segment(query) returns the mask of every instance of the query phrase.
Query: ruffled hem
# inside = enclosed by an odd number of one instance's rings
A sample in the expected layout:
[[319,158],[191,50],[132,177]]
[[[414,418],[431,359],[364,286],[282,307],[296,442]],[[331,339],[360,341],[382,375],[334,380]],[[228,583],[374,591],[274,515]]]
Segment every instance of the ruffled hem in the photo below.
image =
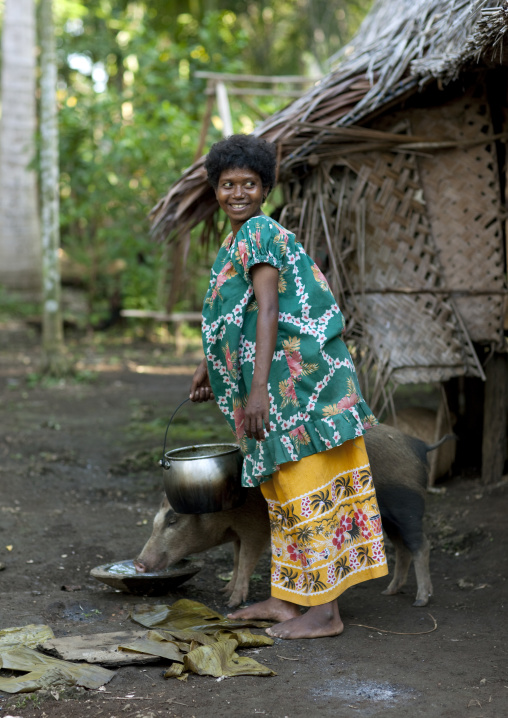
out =
[[305,420],[286,431],[271,431],[263,442],[257,442],[253,440],[246,440],[247,449],[254,448],[250,453],[244,453],[244,459],[241,484],[246,487],[255,487],[268,480],[281,464],[299,460],[305,457],[326,451],[364,434],[369,428],[378,423],[365,401],[361,400],[352,407],[334,416]]

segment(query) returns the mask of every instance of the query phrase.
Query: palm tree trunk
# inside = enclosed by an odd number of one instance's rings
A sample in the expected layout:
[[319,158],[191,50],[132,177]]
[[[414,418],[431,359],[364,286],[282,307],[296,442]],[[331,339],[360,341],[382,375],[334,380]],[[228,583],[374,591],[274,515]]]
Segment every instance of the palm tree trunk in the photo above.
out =
[[43,368],[47,373],[58,375],[67,369],[67,363],[64,353],[59,250],[60,246],[59,219],[59,167],[58,144],[58,124],[56,98],[57,80],[57,68],[52,0],[40,0],[40,74],[40,129],[41,139],[40,162],[42,255],[43,295]]
[[35,19],[34,0],[5,0],[2,37],[2,67],[1,80],[2,116],[0,122],[0,285],[37,294],[41,286],[41,255],[36,172],[29,166],[35,159],[36,103],[35,94],[36,82],[35,67]]

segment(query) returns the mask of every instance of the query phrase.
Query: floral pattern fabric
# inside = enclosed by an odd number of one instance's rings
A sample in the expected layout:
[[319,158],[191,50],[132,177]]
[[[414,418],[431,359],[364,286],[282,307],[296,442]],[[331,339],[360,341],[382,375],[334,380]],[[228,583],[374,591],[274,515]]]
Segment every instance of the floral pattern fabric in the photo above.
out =
[[[209,288],[204,301],[202,328],[203,343],[211,384],[217,403],[236,435],[244,456],[242,482],[243,486],[256,486],[269,479],[281,464],[328,450],[363,434],[376,420],[362,397],[353,363],[343,339],[344,319],[324,276],[293,234],[265,215],[252,218],[243,224],[234,238],[232,232],[223,243],[211,271]],[[278,333],[268,384],[270,403],[270,432],[262,442],[247,438],[243,429],[245,407],[249,396],[255,364],[257,308],[250,270],[257,263],[268,263],[278,269],[279,316]]]
[[269,482],[262,483],[261,490],[268,504],[272,547],[271,580],[271,596],[305,606],[321,605],[336,598],[352,585],[387,574],[381,521],[363,436],[342,446],[281,466]]

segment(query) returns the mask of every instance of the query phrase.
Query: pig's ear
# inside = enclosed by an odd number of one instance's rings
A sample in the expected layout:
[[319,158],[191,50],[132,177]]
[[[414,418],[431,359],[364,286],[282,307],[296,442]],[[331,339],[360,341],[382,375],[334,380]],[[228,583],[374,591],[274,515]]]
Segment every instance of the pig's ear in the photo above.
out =
[[166,513],[164,519],[164,528],[166,528],[170,526],[171,525],[176,523],[178,519],[178,514],[175,512],[170,508],[169,508]]

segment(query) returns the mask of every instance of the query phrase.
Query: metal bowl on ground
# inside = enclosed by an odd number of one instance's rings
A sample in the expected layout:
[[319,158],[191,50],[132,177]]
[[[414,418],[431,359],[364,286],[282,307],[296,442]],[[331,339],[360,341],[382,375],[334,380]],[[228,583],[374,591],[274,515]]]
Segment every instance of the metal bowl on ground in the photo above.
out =
[[118,590],[137,595],[160,596],[167,594],[200,571],[205,562],[188,559],[184,559],[162,571],[151,573],[137,573],[132,559],[102,565],[94,568],[90,571],[90,575],[96,579]]
[[243,459],[238,444],[223,443],[189,446],[165,452],[163,466],[167,471],[164,475],[164,485],[167,497],[174,511],[178,513],[191,514],[209,513],[236,508],[245,502],[247,489],[241,486],[241,474]]

